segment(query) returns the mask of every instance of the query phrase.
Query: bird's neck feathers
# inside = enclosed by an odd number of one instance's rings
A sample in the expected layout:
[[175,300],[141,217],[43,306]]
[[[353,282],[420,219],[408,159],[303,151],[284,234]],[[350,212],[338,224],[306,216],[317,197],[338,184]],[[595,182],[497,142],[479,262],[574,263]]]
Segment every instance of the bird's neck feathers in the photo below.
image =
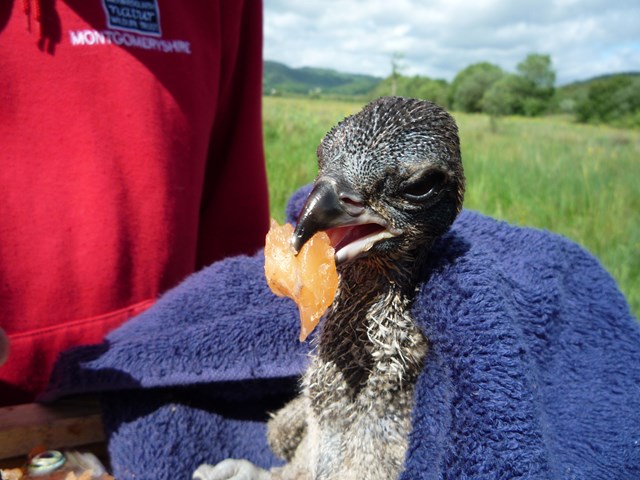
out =
[[410,249],[403,247],[393,252],[371,256],[367,256],[337,267],[340,275],[340,288],[346,292],[354,293],[360,291],[367,294],[373,294],[377,293],[381,295],[388,289],[394,289],[405,292],[407,296],[411,296],[419,280],[419,277],[428,258],[431,248],[437,237],[428,237],[422,239],[420,244]]
[[382,382],[390,388],[402,388],[405,383],[414,381],[422,366],[422,362],[426,349],[426,341],[411,317],[411,309],[416,287],[415,274],[416,262],[394,261],[391,266],[380,260],[362,259],[342,269],[337,297],[323,324],[319,340],[318,351],[321,358],[336,363],[354,393],[360,391],[372,378]]

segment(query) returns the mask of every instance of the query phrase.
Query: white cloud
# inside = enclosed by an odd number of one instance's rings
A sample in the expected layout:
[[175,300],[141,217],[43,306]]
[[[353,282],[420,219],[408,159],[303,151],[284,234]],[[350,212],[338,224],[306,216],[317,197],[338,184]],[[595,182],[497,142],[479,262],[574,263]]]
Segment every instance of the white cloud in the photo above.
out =
[[387,76],[391,67],[391,58],[394,52],[403,52],[404,74],[418,74],[451,80],[458,71],[472,63],[488,60],[511,72],[528,53],[551,54],[559,84],[615,71],[640,70],[640,2],[616,0],[545,0],[516,2],[511,0],[437,0],[426,2],[422,0],[315,0],[265,0],[265,58],[283,62],[293,67],[310,66],[332,68],[342,71]]

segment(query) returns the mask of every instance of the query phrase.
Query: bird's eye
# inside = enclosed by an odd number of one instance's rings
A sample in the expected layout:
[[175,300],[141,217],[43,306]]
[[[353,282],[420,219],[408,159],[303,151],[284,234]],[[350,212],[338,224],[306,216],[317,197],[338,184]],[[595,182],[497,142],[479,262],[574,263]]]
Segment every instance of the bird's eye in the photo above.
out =
[[403,185],[402,190],[403,196],[409,200],[423,200],[430,197],[438,192],[445,179],[444,173],[439,171],[430,171],[416,178],[412,178]]

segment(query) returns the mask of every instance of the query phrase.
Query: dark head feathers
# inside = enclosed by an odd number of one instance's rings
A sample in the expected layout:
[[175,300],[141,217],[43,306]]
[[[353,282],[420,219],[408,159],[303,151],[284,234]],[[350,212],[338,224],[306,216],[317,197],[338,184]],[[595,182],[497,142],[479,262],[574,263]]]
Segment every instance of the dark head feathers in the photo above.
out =
[[461,209],[464,195],[465,179],[462,166],[457,124],[451,115],[433,102],[403,97],[382,97],[370,103],[359,112],[346,118],[327,133],[317,150],[320,174],[338,171],[363,188],[387,177],[427,162],[443,171],[455,185],[457,212]]
[[401,258],[414,259],[428,248],[436,238],[447,230],[461,209],[465,182],[460,155],[459,141],[455,121],[447,112],[432,102],[399,97],[383,97],[371,103],[358,113],[348,117],[328,132],[318,148],[319,173],[314,183],[314,187],[300,215],[291,243],[296,251],[317,231],[326,230],[335,241],[336,261],[343,262],[364,257],[394,262]]

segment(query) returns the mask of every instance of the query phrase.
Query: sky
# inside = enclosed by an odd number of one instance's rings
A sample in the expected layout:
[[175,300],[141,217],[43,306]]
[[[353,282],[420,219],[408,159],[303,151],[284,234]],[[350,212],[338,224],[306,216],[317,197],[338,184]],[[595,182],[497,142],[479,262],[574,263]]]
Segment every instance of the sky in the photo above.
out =
[[343,72],[368,74],[386,78],[391,72],[392,59],[396,54],[401,74],[410,76],[418,75],[451,81],[460,70],[473,63],[488,61],[509,72],[515,72],[517,65],[530,53],[549,54],[556,73],[556,84],[560,85],[608,73],[640,71],[640,0],[302,0],[264,0],[264,58],[284,63],[295,68],[304,66],[330,68]]

